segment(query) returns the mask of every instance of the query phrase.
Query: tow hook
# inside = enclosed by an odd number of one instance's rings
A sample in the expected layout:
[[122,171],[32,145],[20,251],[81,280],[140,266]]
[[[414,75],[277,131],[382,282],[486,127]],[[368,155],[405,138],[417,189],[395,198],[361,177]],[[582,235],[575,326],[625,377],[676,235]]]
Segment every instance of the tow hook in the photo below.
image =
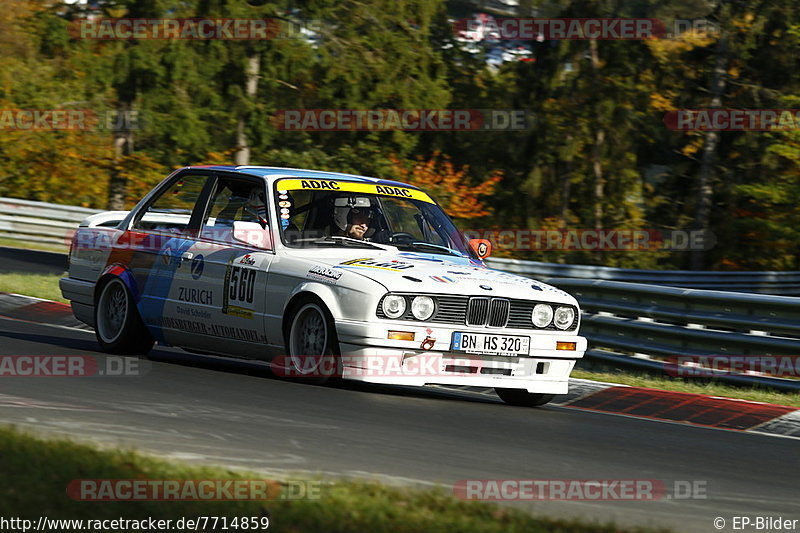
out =
[[431,350],[433,347],[435,343],[435,339],[429,336],[427,336],[423,341],[419,347],[423,350]]

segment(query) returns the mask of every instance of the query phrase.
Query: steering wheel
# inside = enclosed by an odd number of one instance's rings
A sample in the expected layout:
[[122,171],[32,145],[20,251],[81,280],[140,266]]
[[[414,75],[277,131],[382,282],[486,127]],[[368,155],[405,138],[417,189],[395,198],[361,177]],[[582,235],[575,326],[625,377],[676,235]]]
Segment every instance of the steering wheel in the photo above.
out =
[[409,244],[418,240],[420,240],[412,234],[405,232],[395,232],[390,236],[389,241],[390,244]]

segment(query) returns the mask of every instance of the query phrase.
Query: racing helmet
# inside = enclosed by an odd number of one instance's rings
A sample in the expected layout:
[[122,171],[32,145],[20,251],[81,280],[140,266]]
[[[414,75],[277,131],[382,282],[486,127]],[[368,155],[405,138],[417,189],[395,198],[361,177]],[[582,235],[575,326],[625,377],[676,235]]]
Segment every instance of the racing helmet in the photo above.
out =
[[353,224],[353,220],[360,215],[365,216],[371,220],[373,215],[371,208],[371,203],[369,197],[353,196],[340,196],[334,198],[333,217],[333,222],[335,227],[344,232]]

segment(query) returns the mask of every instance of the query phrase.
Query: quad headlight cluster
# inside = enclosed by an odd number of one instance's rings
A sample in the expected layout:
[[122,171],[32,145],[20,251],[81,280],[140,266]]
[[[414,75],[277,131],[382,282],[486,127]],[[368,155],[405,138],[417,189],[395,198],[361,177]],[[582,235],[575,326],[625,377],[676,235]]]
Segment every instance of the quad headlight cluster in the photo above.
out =
[[534,306],[531,315],[531,320],[534,326],[540,328],[544,328],[553,323],[557,329],[564,330],[569,329],[573,323],[575,318],[575,312],[574,308],[565,306],[559,306],[555,307],[549,304],[540,303]]
[[408,300],[411,300],[411,311],[413,316],[418,320],[427,320],[433,315],[436,307],[433,298],[426,296],[407,296],[390,294],[384,297],[381,306],[383,313],[389,318],[395,319],[404,315],[408,306]]
[[[437,296],[388,293],[381,299],[377,310],[379,318],[398,319],[414,319],[420,321],[426,321],[436,316],[438,322],[464,325],[474,300],[508,300],[503,298]],[[510,299],[510,305],[489,308],[489,302],[484,303],[483,313],[486,320],[489,312],[509,313],[500,321],[512,328],[554,329],[563,331],[570,330],[575,324],[577,310],[572,306]]]

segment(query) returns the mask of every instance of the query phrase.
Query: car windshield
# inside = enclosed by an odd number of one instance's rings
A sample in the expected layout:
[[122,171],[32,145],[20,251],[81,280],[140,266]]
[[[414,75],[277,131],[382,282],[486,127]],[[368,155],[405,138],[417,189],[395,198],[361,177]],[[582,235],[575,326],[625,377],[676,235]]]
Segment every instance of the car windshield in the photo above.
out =
[[462,234],[439,206],[425,193],[416,189],[328,180],[304,180],[286,179],[275,182],[276,211],[279,215],[282,241],[289,247],[366,247],[383,248],[388,245],[407,251],[477,258]]

